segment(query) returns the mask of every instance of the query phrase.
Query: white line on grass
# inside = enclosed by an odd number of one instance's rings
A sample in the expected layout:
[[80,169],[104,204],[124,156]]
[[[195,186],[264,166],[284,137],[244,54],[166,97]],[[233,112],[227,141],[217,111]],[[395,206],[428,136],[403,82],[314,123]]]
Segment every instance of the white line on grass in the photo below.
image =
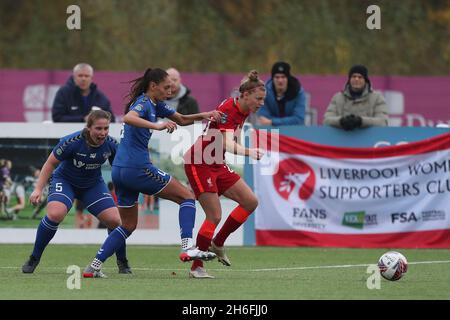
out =
[[[247,271],[259,272],[272,271],[286,271],[299,270],[320,269],[328,269],[343,268],[362,267],[366,267],[372,264],[354,264],[352,265],[341,265],[319,266],[311,266],[301,267],[279,268],[268,268],[260,269],[244,270]],[[426,264],[448,263],[450,263],[450,260],[445,260],[443,261],[424,261],[412,262],[408,262],[409,265]]]
[[[212,271],[251,272],[260,272],[283,271],[305,270],[322,269],[338,269],[343,268],[366,267],[372,264],[350,264],[348,265],[340,265],[318,266],[291,267],[287,268],[274,268],[252,269],[231,269],[219,268],[221,269],[207,268]],[[186,271],[188,268],[179,269],[181,268],[158,268],[136,267],[132,267],[132,270],[147,271]],[[440,261],[428,261],[408,262],[409,265],[430,264],[439,264],[450,263],[450,260],[444,260]],[[40,269],[49,270],[57,270],[64,269],[67,267],[44,267]],[[20,269],[20,266],[13,267],[9,266],[0,266],[0,269]],[[106,270],[115,269],[114,267],[105,267]]]

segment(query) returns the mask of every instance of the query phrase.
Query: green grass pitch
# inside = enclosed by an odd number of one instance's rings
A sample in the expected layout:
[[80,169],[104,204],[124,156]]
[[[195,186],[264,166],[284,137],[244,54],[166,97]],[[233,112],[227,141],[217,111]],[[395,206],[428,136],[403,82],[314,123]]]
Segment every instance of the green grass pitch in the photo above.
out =
[[206,262],[206,267],[216,279],[188,279],[189,264],[184,264],[177,259],[179,249],[175,246],[128,246],[128,255],[133,271],[132,275],[118,275],[114,257],[107,261],[104,271],[108,275],[108,279],[81,279],[81,289],[67,289],[67,281],[71,274],[65,273],[69,265],[79,266],[82,270],[93,257],[98,249],[98,245],[49,245],[45,252],[39,265],[34,274],[21,274],[21,266],[31,252],[32,245],[0,245],[0,299],[140,299],[163,300],[169,299],[182,300],[261,300],[340,299],[450,299],[450,250],[399,249],[409,260],[409,269],[405,277],[394,283],[381,279],[380,289],[367,289],[367,280],[370,274],[366,272],[368,264],[376,263],[378,259],[387,249],[288,248],[276,247],[229,247],[228,253],[233,265],[228,268],[215,261]]

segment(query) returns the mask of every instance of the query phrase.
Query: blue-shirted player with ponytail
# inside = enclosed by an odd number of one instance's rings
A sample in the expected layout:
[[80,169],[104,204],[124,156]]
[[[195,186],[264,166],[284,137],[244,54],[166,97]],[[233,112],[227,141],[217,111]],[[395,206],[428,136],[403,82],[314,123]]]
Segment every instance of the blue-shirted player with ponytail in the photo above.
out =
[[[122,224],[111,233],[90,265],[86,268],[85,273],[101,272],[102,263],[124,244],[126,240],[136,228],[138,220],[138,208],[137,204],[139,193],[153,195],[176,202],[180,205],[179,215],[182,249],[180,256],[181,261],[204,260],[210,260],[215,258],[215,254],[208,251],[202,251],[195,247],[192,234],[194,226],[196,208],[194,196],[190,190],[173,177],[154,166],[150,160],[148,146],[153,130],[166,130],[171,134],[180,125],[188,125],[200,120],[220,121],[221,113],[216,111],[187,115],[182,115],[169,107],[163,102],[170,95],[171,83],[167,73],[163,69],[147,69],[143,76],[132,81],[132,86],[125,112],[123,130],[119,147],[112,169],[112,176],[115,187]],[[173,121],[157,122],[157,118],[168,118]]]
[[[107,187],[101,175],[101,167],[108,159],[111,164],[116,154],[117,141],[108,135],[111,118],[111,113],[101,110],[94,110],[88,115],[86,128],[62,138],[52,152],[43,166],[34,190],[30,196],[30,202],[36,205],[40,202],[43,190],[50,177],[50,182],[47,209],[47,214],[42,220],[37,230],[33,252],[22,268],[23,273],[33,273],[39,263],[44,250],[57,231],[59,225],[63,220],[73,205],[74,198],[81,200],[88,211],[96,217],[111,230],[117,228],[121,223],[119,212]],[[116,251],[119,273],[131,273],[126,254],[125,241]],[[95,277],[103,276],[102,274],[93,272],[90,276]]]

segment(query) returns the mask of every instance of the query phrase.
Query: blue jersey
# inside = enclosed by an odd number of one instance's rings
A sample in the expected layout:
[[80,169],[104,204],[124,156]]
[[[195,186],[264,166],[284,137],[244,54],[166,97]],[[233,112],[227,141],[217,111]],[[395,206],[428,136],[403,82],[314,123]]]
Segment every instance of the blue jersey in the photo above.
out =
[[108,136],[102,145],[97,147],[93,147],[88,145],[82,131],[79,131],[62,138],[52,152],[55,157],[61,162],[53,173],[54,177],[64,178],[76,187],[83,188],[88,188],[103,180],[101,174],[101,166],[108,159],[111,164],[115,158],[118,142],[113,138]]
[[[113,165],[118,167],[139,168],[144,168],[151,164],[148,146],[152,134],[152,130],[137,127],[126,124],[124,124],[121,134],[121,140]],[[174,114],[175,111],[162,102],[155,103],[148,97],[143,94],[136,99],[136,100],[131,106],[129,110],[138,113],[140,118],[156,123],[158,118],[168,117]]]

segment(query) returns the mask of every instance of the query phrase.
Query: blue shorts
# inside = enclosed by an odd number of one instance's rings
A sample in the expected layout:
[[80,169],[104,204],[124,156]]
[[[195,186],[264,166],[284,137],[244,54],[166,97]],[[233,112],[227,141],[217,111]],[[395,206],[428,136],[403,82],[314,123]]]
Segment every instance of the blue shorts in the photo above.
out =
[[95,216],[96,216],[106,209],[116,206],[113,199],[106,186],[103,180],[98,182],[94,186],[86,188],[80,188],[73,185],[66,179],[59,177],[52,176],[50,183],[49,189],[48,202],[57,201],[65,204],[68,212],[72,207],[74,198],[80,200],[88,211]]
[[133,207],[138,200],[139,193],[143,193],[149,195],[157,194],[165,188],[171,180],[171,176],[167,173],[149,164],[146,168],[131,168],[112,166],[112,179],[115,186],[115,189],[118,200],[118,207]]

